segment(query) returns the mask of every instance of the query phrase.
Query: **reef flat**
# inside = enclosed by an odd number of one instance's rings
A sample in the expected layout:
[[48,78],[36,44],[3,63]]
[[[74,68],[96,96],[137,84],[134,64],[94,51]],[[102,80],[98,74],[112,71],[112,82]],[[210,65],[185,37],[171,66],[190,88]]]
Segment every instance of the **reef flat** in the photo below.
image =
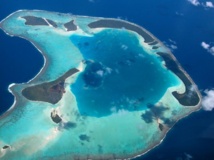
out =
[[145,29],[133,23],[117,19],[81,16],[36,10],[22,10],[13,13],[0,22],[0,27],[6,34],[26,39],[32,43],[44,57],[45,62],[43,68],[33,79],[26,83],[10,85],[9,90],[15,97],[15,101],[12,107],[5,114],[0,117],[0,159],[9,160],[52,159],[119,159],[132,158],[144,154],[162,142],[167,133],[177,121],[200,108],[201,96],[196,86],[191,78],[183,69],[169,50],[155,37]]

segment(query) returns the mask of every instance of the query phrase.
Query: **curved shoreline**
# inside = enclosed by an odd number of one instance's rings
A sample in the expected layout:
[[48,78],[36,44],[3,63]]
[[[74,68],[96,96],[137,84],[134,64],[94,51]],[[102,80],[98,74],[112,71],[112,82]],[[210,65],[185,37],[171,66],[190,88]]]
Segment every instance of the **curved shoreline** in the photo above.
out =
[[[48,57],[46,56],[44,51],[36,45],[36,43],[26,38],[19,36],[19,37],[31,42],[41,54],[43,55],[44,61],[43,67],[40,70],[33,78],[26,83],[21,83],[29,86],[41,76],[44,74],[48,66]],[[9,91],[14,95],[14,102],[12,106],[4,113],[0,116],[0,120],[2,119],[6,116],[10,114],[17,105],[19,102],[19,97],[20,95],[14,92],[13,87],[20,84],[14,84],[11,87],[12,83],[9,87]],[[158,144],[151,145],[147,151],[139,152],[129,156],[130,157],[121,157],[123,159],[124,158],[126,159],[135,158],[143,155],[150,151],[152,149],[159,145],[164,139],[165,138],[167,133],[173,128],[171,127],[163,131],[163,135],[162,138]],[[195,106],[195,110],[190,112],[184,116],[181,116],[173,125],[173,126],[181,119],[187,116],[193,112],[195,112],[199,110],[200,109],[201,99],[201,95],[198,89],[196,87],[196,91],[199,96],[199,101],[197,105]],[[137,25],[129,22],[132,26],[133,25],[140,27],[155,40],[160,44],[166,48],[161,41],[160,41],[148,31],[140,26]],[[192,79],[191,78],[181,66],[178,62],[178,66],[180,70],[184,73],[191,82],[192,84],[196,86]],[[17,12],[23,11],[24,10],[20,10],[13,13],[0,22],[0,29],[1,27],[1,23],[6,19],[13,14],[14,14]],[[177,61],[172,53],[170,51],[168,52],[173,60],[177,62]],[[126,21],[114,19],[109,18],[109,20],[115,20],[128,23]],[[13,35],[12,35],[4,31],[4,32],[10,36],[15,36]],[[116,158],[120,158],[120,157],[116,157]],[[88,17],[89,16],[84,16],[86,17]],[[79,16],[82,17],[84,17],[83,16]],[[39,10],[34,10],[37,11]],[[99,157],[98,158],[99,160]]]
[[[45,71],[48,66],[48,58],[35,43],[30,40],[24,37],[19,36],[19,37],[28,41],[40,52],[43,57],[44,61],[43,65],[39,72],[31,79],[25,83],[13,83],[9,85],[8,90],[14,97],[14,101],[11,107],[6,111],[2,114],[0,116],[0,120],[4,118],[6,116],[10,114],[17,105],[18,98],[17,97],[19,96],[17,92],[17,95],[12,88],[13,87],[17,86],[18,85],[24,85],[32,83],[40,76],[43,74],[44,74]],[[6,34],[12,37],[15,35],[13,35],[8,33],[3,30]],[[0,23],[1,24],[1,21]],[[1,26],[0,27],[1,29]]]

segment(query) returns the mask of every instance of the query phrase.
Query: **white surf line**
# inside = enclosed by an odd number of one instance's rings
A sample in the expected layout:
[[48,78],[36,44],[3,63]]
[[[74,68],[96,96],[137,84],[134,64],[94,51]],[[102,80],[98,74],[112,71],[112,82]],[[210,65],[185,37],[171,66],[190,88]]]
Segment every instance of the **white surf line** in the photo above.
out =
[[52,25],[48,22],[46,18],[43,18],[44,21],[45,19],[46,24],[47,22],[49,26],[52,27],[54,26]]

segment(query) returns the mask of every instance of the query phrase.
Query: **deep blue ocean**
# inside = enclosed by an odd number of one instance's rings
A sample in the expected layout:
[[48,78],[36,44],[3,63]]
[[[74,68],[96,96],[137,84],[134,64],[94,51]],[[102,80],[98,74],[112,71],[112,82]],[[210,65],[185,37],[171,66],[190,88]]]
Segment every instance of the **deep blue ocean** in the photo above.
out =
[[[214,42],[214,8],[207,8],[202,5],[194,6],[186,0],[109,0],[63,0],[59,1],[55,0],[49,1],[39,0],[35,1],[27,0],[0,0],[0,21],[13,12],[20,9],[36,9],[53,11],[83,15],[104,17],[121,18],[133,22],[142,26],[147,29],[162,41],[169,45],[173,44],[178,47],[173,52],[175,56],[182,65],[185,70],[189,73],[202,92],[206,89],[210,89],[214,88],[214,56],[207,52],[201,45],[202,41],[213,44]],[[194,113],[178,122],[167,135],[162,144],[138,159],[147,160],[186,160],[190,159],[197,160],[214,160],[214,111],[202,111]],[[39,52],[27,41],[16,37],[10,37],[0,30],[0,114],[5,111],[13,104],[13,97],[7,90],[9,84],[26,82],[35,76],[35,74],[39,71],[43,64],[43,59]],[[204,0],[198,1],[205,4]],[[208,0],[210,1],[214,3],[214,0]]]

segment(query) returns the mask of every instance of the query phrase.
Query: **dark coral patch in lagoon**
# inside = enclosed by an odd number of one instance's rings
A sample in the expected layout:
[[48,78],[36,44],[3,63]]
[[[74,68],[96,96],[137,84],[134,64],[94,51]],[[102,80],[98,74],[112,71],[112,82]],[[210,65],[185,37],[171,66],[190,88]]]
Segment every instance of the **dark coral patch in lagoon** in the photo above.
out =
[[83,74],[83,78],[86,85],[86,87],[100,87],[102,84],[104,80],[104,76],[106,75],[108,71],[107,70],[101,63],[87,61],[86,60],[87,66]]

